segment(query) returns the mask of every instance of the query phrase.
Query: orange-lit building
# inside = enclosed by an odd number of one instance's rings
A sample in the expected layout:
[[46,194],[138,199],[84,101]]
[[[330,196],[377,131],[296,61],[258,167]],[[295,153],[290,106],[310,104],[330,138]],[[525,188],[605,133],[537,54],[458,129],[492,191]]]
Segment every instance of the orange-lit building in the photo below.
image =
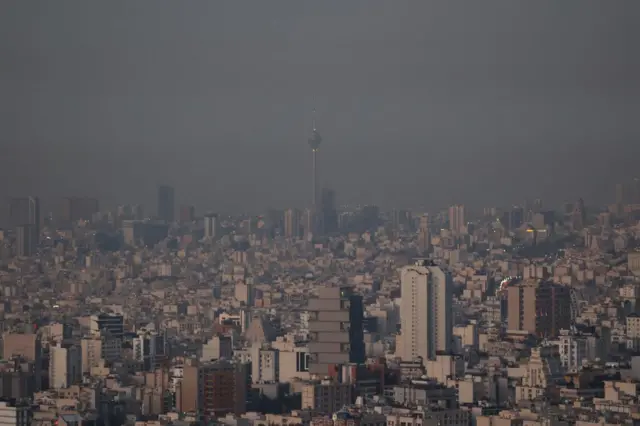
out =
[[198,398],[201,403],[201,412],[207,418],[212,418],[222,416],[231,413],[238,415],[242,414],[246,412],[246,407],[248,372],[245,364],[231,362],[224,360],[220,360],[215,362],[202,364],[199,371],[199,393]]
[[507,296],[507,306],[508,330],[513,331],[526,331],[541,337],[553,337],[558,335],[561,329],[568,329],[571,325],[571,301],[570,288],[563,285],[536,279],[529,279],[506,288]]
[[196,412],[206,419],[210,419],[232,413],[238,415],[246,413],[246,404],[248,380],[248,372],[246,364],[232,362],[224,360],[199,364],[195,362],[183,367],[183,378],[177,396],[177,407],[180,412]]

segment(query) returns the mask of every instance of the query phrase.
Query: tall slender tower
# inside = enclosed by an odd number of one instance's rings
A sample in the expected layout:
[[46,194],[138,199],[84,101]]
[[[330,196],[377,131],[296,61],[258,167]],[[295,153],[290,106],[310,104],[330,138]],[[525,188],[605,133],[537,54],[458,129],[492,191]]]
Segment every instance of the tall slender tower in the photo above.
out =
[[309,145],[312,150],[312,204],[314,211],[317,204],[317,152],[322,141],[322,138],[316,128],[315,115],[315,108],[313,111],[313,126],[312,133],[308,140]]

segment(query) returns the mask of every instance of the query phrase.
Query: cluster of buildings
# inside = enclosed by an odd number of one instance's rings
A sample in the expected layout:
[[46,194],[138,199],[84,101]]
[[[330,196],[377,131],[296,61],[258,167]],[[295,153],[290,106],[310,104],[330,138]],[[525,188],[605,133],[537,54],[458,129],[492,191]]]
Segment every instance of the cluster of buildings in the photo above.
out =
[[99,211],[96,200],[70,197],[63,218],[42,218],[37,197],[10,200],[10,222],[0,234],[0,323],[2,330],[0,373],[0,424],[5,425],[332,425],[400,426],[539,425],[633,425],[640,419],[640,203],[623,190],[614,204],[599,212],[588,212],[582,200],[564,206],[561,212],[545,211],[540,201],[472,216],[459,204],[432,216],[406,211],[381,212],[375,205],[337,210],[334,192],[323,189],[312,209],[273,211],[259,217],[233,217],[210,213],[198,217],[193,207],[182,207],[176,217],[173,188],[159,188],[157,215],[148,219],[139,206],[122,206],[113,211]]

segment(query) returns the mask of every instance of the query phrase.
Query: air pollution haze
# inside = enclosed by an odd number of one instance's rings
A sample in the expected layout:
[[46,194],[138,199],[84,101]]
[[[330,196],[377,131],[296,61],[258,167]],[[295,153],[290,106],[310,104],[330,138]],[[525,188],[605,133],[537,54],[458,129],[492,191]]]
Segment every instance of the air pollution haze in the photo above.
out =
[[375,203],[382,206],[428,206],[437,208],[461,201],[471,206],[503,205],[537,196],[554,205],[581,195],[587,202],[608,202],[612,197],[614,184],[635,177],[640,150],[640,52],[638,48],[640,1],[487,1],[443,2],[378,0],[274,1],[38,1],[4,0],[0,13],[0,197],[33,194],[49,200],[72,195],[91,195],[107,205],[140,201],[154,210],[157,185],[166,183],[175,187],[177,202],[220,211],[253,211],[311,204],[311,151],[308,144],[313,108],[323,141],[318,154],[318,184],[335,188],[341,203]]

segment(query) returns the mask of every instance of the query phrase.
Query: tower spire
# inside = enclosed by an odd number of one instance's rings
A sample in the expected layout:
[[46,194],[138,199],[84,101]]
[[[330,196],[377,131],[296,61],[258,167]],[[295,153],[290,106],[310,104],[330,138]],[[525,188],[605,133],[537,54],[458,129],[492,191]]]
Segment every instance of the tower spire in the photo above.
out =
[[312,120],[312,126],[313,126],[311,135],[309,139],[308,138],[308,142],[311,148],[314,153],[318,148],[322,141],[322,139],[316,127],[316,120],[315,113],[316,111],[314,107],[313,111]]
[[315,107],[312,112],[312,129],[315,133],[316,129],[316,127],[315,114],[316,112]]
[[322,141],[322,138],[316,128],[315,111],[314,107],[312,119],[313,129],[310,136],[308,140],[309,145],[312,151],[312,205],[314,209],[316,208],[317,198],[317,187],[316,189],[317,181],[317,152],[320,145]]

